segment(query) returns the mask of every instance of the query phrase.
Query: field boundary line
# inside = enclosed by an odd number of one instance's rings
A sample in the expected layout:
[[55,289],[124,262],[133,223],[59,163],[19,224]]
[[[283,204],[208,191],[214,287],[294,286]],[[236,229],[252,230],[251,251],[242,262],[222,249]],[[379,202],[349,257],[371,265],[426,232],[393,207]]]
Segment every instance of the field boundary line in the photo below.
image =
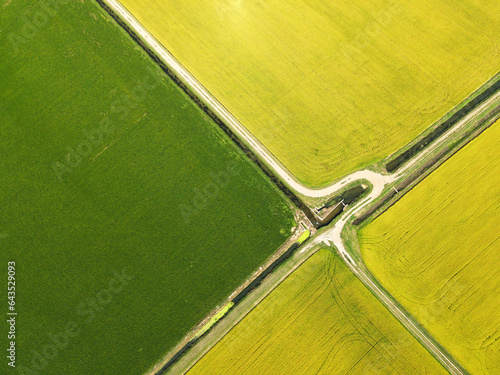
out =
[[378,280],[370,273],[365,271],[360,267],[356,265],[349,266],[352,271],[361,281],[393,315],[429,352],[446,370],[455,375],[464,375],[468,373],[461,365],[433,336],[428,333],[416,319],[402,307],[396,299],[379,284]]
[[493,124],[500,119],[500,101],[494,109],[478,122],[478,124],[463,135],[458,139],[454,141],[452,145],[441,144],[441,148],[432,159],[422,165],[415,171],[409,175],[409,177],[398,184],[393,186],[393,189],[388,192],[383,196],[370,208],[355,219],[353,225],[358,226],[364,226],[382,214],[420,183],[429,176],[448,160],[452,157],[468,144],[478,137]]
[[266,298],[288,278],[293,273],[313,255],[319,250],[324,247],[315,242],[310,242],[301,250],[310,250],[304,256],[302,251],[294,253],[293,257],[284,262],[275,270],[264,279],[258,289],[251,292],[228,314],[220,324],[216,326],[207,334],[198,341],[193,348],[170,367],[161,372],[150,372],[145,375],[181,374],[185,374],[197,364],[200,360],[247,316]]
[[141,40],[153,49],[182,82],[185,84],[196,94],[197,98],[204,102],[222,121],[230,127],[232,131],[264,161],[286,184],[296,192],[314,198],[321,198],[334,193],[340,189],[329,186],[321,188],[310,188],[300,182],[257,138],[253,136],[247,128],[228,110],[167,50],[126,8],[119,0],[95,0],[101,3],[105,3],[130,27],[137,33]]
[[[223,116],[220,115],[218,107],[214,108],[205,101],[203,96],[199,96],[196,86],[194,87],[185,82],[185,75],[191,76],[183,67],[180,72],[174,69],[182,67],[180,64],[172,66],[167,63],[171,60],[175,62],[175,59],[162,47],[153,38],[120,3],[114,0],[95,0],[104,11],[135,41],[169,78],[173,80],[182,91],[192,99],[197,106],[209,117],[210,117],[238,148],[270,179],[273,184],[303,212],[315,227],[320,227],[319,221],[312,211],[279,176],[274,173],[277,172],[250,147],[239,133],[237,134],[235,128],[226,124],[226,116],[231,116],[226,109],[227,114]],[[206,90],[202,90],[206,95],[211,96]],[[151,43],[158,49],[152,49]]]
[[[282,243],[278,249],[272,254],[249,276],[228,295],[221,301],[198,322],[179,341],[155,363],[151,367],[145,374],[148,375],[163,374],[191,351],[191,348],[197,346],[199,341],[206,336],[222,322],[226,317],[218,321],[207,334],[197,337],[197,335],[210,320],[219,313],[220,310],[229,303],[234,303],[234,299],[246,288],[250,285],[264,273],[275,261],[281,257],[295,245],[301,236],[307,231],[314,234],[315,230],[314,227],[310,228],[303,224],[303,218],[299,214],[295,219],[297,224],[293,234],[288,239]],[[235,303],[234,309],[239,303]]]
[[[297,196],[295,192],[310,198],[325,198],[337,192],[343,188],[352,174],[339,179],[326,187],[310,188],[299,182],[234,116],[159,42],[154,37],[118,0],[95,0],[120,24],[125,30],[182,89],[227,133],[230,137],[264,172],[299,208],[305,212],[309,219],[314,223],[316,219],[308,206]],[[358,170],[355,179],[362,179],[366,170]]]
[[[377,297],[380,301],[445,368],[452,374],[467,374],[467,372],[452,355],[445,350],[434,337],[424,330],[416,320],[400,306],[399,302],[382,287],[374,277],[367,274],[363,268],[364,264],[361,257],[359,263],[355,261],[346,247],[346,242],[353,242],[348,239],[344,241],[343,232],[357,215],[382,197],[384,193],[396,195],[393,189],[395,183],[399,182],[407,175],[415,174],[413,166],[418,163],[436,163],[436,153],[441,151],[443,147],[449,148],[447,142],[453,141],[453,136],[458,134],[476,120],[476,125],[465,135],[460,138],[462,144],[464,139],[471,138],[471,133],[475,134],[485,129],[484,124],[497,117],[500,98],[500,91],[462,119],[424,150],[416,155],[397,173],[386,175],[374,172],[368,179],[374,188],[370,194],[342,214],[338,220],[315,237],[315,241],[322,241],[327,245],[335,247],[346,264]],[[458,152],[459,147],[453,147],[454,152]]]
[[[396,196],[391,205],[393,204],[455,154],[486,130],[500,118],[500,92],[498,92],[460,121],[452,128],[446,132],[424,152],[415,155],[401,171],[393,174],[393,180],[388,179],[385,185],[378,188],[380,192],[371,201],[368,196],[365,203],[361,202],[353,207],[340,218],[327,233],[321,235],[326,243],[335,246],[347,265],[352,271],[379,300],[448,371],[453,374],[468,374],[461,364],[427,331],[420,324],[378,281],[366,268],[361,257],[356,263],[344,244],[354,242],[351,238],[343,239],[342,234],[345,229],[350,227],[357,233],[360,227],[352,224],[352,219],[365,208],[370,206],[373,201]],[[397,177],[401,175],[410,175],[410,177],[398,185],[394,185],[393,182],[402,181]],[[412,165],[422,161],[422,166],[415,171],[410,169]],[[457,134],[459,135],[458,141],[452,137]],[[475,121],[472,127],[466,127]],[[464,130],[464,134],[460,134],[460,130]],[[385,195],[380,194],[385,190]],[[454,141],[450,147],[450,141]],[[399,191],[397,194],[394,188]]]
[[500,88],[500,71],[491,78],[453,108],[404,146],[387,157],[385,164],[385,169],[390,173],[395,173],[413,158],[428,147],[456,124],[495,95]]
[[[119,0],[95,0],[101,4],[106,4],[115,15],[123,22],[132,30],[125,30],[132,36],[131,31],[135,36],[135,40],[139,39],[145,45],[140,47],[151,49],[157,54],[157,58],[166,64],[175,77],[169,74],[174,80],[180,80],[184,86],[193,93],[195,97],[188,93],[196,102],[201,101],[218,119],[217,124],[222,127],[229,127],[231,132],[261,161],[276,179],[285,184],[287,189],[291,189],[295,192],[310,198],[322,198],[327,197],[342,189],[345,178],[341,177],[329,185],[322,187],[308,187],[302,183],[291,173],[287,169],[257,138],[253,136],[243,124],[214,97],[147,29],[126,8]],[[433,124],[439,123],[458,108],[472,99],[471,95],[485,87],[490,83],[490,79]],[[433,126],[432,124],[418,135],[418,139]],[[389,156],[397,155],[406,145]],[[357,173],[362,174],[366,170],[358,170]],[[105,8],[110,14],[109,10]]]

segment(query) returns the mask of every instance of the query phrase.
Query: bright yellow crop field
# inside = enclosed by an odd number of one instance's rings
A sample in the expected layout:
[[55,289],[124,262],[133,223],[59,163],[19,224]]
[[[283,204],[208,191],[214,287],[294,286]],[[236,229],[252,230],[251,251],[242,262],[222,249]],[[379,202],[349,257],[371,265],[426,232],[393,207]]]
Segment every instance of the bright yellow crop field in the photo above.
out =
[[360,238],[362,254],[367,266],[392,295],[470,372],[474,374],[500,374],[500,126],[498,122],[439,168],[392,207],[362,230]]
[[209,375],[236,374],[241,375],[330,374],[446,374],[445,370],[397,321],[376,299],[347,268],[337,255],[329,250],[321,250],[304,263],[234,328],[189,371],[187,375]]
[[399,149],[473,92],[500,70],[500,2],[496,0],[435,0],[431,1],[379,0],[326,1],[322,0],[205,0],[185,1],[163,0],[120,0],[134,16],[300,180],[309,185],[322,185]]

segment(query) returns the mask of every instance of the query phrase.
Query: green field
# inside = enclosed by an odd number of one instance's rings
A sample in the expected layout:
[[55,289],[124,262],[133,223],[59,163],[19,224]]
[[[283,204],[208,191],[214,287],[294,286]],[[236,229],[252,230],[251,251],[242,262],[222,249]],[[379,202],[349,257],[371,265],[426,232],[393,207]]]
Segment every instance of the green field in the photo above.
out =
[[500,275],[500,122],[497,122],[434,172],[393,206],[361,231],[360,239],[363,258],[371,271],[397,300],[472,374],[498,374],[500,367]]
[[7,366],[7,290],[2,291],[0,335],[3,352],[0,374],[60,374],[137,375],[145,372],[241,283],[289,237],[294,221],[289,204],[247,157],[171,82],[163,77],[145,54],[93,1],[50,2],[50,8],[42,8],[43,2],[21,0],[2,2],[0,16],[1,33],[0,52],[0,261],[2,284],[7,288],[7,263],[16,262],[17,344],[16,370]]
[[445,370],[396,320],[349,270],[338,256],[326,249],[316,253],[293,273],[256,307],[189,371],[187,375],[211,375],[234,374],[243,375],[318,374],[412,374],[446,374]]
[[451,3],[446,0],[419,2],[404,0],[355,0],[350,2],[315,0],[304,1],[290,0],[247,1],[201,0],[180,3],[172,0],[119,0],[177,59],[301,181],[309,185],[323,185],[398,150],[492,77],[500,70],[500,2],[493,0],[458,0]]

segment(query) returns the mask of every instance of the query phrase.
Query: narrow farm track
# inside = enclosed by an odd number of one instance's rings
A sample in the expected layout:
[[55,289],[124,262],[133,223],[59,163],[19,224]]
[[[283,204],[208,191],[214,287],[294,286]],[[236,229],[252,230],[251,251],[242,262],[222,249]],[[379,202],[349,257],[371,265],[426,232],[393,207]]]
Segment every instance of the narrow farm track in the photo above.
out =
[[[105,1],[165,62],[220,118],[229,125],[234,132],[249,145],[252,150],[294,191],[310,198],[320,198],[329,196],[353,181],[367,179],[373,184],[379,184],[385,182],[385,177],[380,178],[373,175],[370,170],[361,170],[347,176],[334,184],[318,189],[305,186],[294,178],[288,171],[213,95],[188,71],[179,63],[171,53],[162,46],[132,14],[117,0],[105,0]],[[473,111],[440,138],[441,143],[445,141],[455,133],[461,129],[486,108],[499,97],[500,93],[496,94]],[[415,161],[398,172],[394,177],[398,178],[415,163]],[[431,153],[433,148],[439,146],[434,145],[427,148],[426,154]]]
[[246,128],[185,69],[117,0],[106,0],[107,4],[134,30],[193,91],[200,98],[262,159],[286,184],[296,192],[311,198],[320,198],[329,196],[340,190],[349,184],[359,180],[367,180],[372,186],[372,190],[369,195],[347,209],[333,226],[314,238],[310,242],[302,251],[306,251],[315,245],[324,244],[335,246],[345,262],[354,274],[365,284],[406,328],[419,340],[426,349],[434,355],[451,374],[468,374],[454,358],[440,347],[438,343],[411,318],[391,297],[387,292],[379,287],[373,277],[357,264],[348,252],[341,237],[342,231],[348,222],[382,195],[385,188],[396,181],[409,175],[414,167],[425,160],[431,158],[435,152],[454,136],[485,113],[496,103],[500,102],[500,92],[496,93],[464,117],[445,133],[406,164],[398,171],[392,174],[385,174],[366,169],[352,173],[334,184],[321,188],[310,188],[297,181],[286,169],[261,143],[250,134]]
[[461,367],[458,362],[436,344],[434,339],[419,326],[415,324],[411,318],[389,297],[387,292],[381,290],[368,274],[357,266],[351,267],[351,269],[358,277],[370,290],[376,294],[379,299],[408,330],[435,356],[450,373],[458,375],[463,374],[467,374],[466,370]]

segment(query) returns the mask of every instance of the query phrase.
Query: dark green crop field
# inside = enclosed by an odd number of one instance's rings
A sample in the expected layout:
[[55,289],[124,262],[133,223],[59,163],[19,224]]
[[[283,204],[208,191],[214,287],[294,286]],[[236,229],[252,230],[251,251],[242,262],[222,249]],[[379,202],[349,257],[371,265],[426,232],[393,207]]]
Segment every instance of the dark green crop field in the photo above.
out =
[[205,115],[173,83],[166,79],[137,46],[91,1],[48,3],[17,0],[2,2],[0,14],[0,264],[2,283],[0,341],[4,355],[12,340],[7,339],[7,262],[15,262],[16,368],[10,368],[2,354],[1,374],[64,374],[135,375],[146,371],[286,240],[295,221],[285,199]]

